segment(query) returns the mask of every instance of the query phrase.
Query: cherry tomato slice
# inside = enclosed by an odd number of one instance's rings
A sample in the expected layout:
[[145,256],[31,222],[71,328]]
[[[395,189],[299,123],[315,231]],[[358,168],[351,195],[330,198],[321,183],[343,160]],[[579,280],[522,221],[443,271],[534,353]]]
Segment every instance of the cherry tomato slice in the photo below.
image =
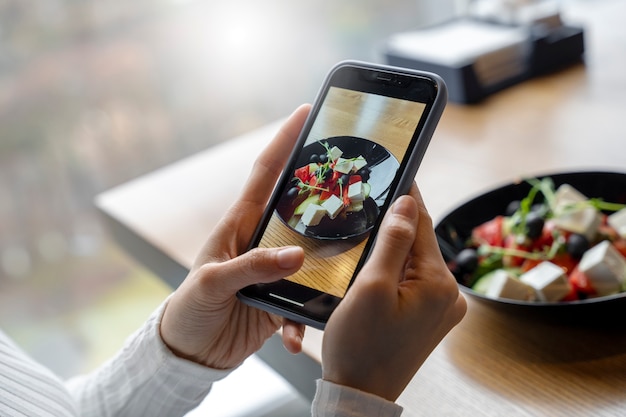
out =
[[504,245],[503,230],[502,232],[504,216],[498,216],[482,224],[473,229],[472,234],[472,240],[478,244],[487,244],[492,246],[503,247]]

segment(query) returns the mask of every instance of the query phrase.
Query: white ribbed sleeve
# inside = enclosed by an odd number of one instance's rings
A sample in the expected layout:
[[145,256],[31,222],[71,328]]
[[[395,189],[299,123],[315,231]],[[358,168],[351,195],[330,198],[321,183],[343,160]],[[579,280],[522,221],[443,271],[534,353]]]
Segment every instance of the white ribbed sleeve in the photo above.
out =
[[210,391],[212,383],[227,376],[232,370],[215,370],[177,357],[169,351],[160,338],[159,324],[166,303],[163,303],[139,330],[132,335],[118,354],[90,374],[73,378],[65,384],[49,370],[31,359],[0,331],[0,417],[102,417],[181,416],[198,405]]
[[210,390],[212,383],[227,376],[232,370],[215,370],[174,356],[164,344],[159,333],[159,324],[166,303],[164,303],[141,328],[129,338],[124,347],[117,355],[89,375],[78,377],[68,381],[67,386],[75,400],[81,417],[102,417],[181,416],[198,405],[206,396]]
[[33,416],[44,417],[60,416],[67,417],[78,415],[73,400],[61,381],[46,368],[35,362],[14,344],[4,333],[0,330],[0,417],[29,417]]
[[312,417],[397,417],[401,416],[403,409],[401,406],[377,396],[348,387],[339,385],[323,380],[318,380],[316,394],[312,406]]

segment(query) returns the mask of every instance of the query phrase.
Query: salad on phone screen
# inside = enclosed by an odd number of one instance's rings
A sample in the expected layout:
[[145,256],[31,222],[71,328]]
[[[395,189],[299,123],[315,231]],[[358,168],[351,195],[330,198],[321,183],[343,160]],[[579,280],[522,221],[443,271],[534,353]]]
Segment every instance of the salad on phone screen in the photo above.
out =
[[325,240],[345,239],[364,236],[374,225],[379,213],[379,205],[383,204],[392,180],[399,165],[396,159],[384,147],[366,139],[348,136],[329,138],[315,142],[305,147],[293,173],[290,186],[282,196],[276,210],[280,219],[293,230],[305,236]]

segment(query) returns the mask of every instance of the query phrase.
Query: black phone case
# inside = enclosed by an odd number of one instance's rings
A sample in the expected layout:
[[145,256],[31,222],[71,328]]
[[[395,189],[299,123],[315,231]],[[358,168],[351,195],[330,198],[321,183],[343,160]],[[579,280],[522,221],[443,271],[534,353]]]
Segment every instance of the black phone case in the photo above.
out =
[[[395,191],[390,197],[389,204],[400,196],[408,193],[417,173],[418,168],[423,158],[447,101],[447,88],[442,78],[435,74],[427,72],[357,61],[342,61],[333,67],[329,72],[319,91],[313,106],[287,164],[288,165],[298,156],[321,105],[334,73],[343,67],[348,66],[356,68],[370,69],[374,71],[385,71],[403,75],[413,75],[430,79],[435,84],[437,93],[415,145],[407,159],[407,163]],[[320,306],[328,310],[328,314],[317,315],[306,311],[290,308],[289,303],[282,303],[257,297],[253,290],[246,288],[238,292],[237,296],[244,303],[312,327],[323,330],[330,315],[336,306],[333,302],[328,301],[326,306]],[[272,214],[277,195],[281,193],[280,186],[275,189],[267,208],[251,241],[256,243],[264,231],[268,220]],[[375,244],[376,235],[372,234],[367,249],[363,254],[356,270],[364,264]],[[277,184],[283,184],[286,176],[291,177],[291,173],[284,170]],[[326,303],[322,298],[321,303]]]

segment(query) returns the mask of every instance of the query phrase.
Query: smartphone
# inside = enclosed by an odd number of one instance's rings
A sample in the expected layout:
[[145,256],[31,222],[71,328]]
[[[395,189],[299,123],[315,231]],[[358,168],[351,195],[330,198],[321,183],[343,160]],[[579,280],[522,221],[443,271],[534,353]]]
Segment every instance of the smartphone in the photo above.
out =
[[259,247],[301,246],[305,252],[305,263],[297,273],[274,283],[253,285],[240,290],[237,297],[245,303],[322,330],[331,314],[343,298],[372,250],[381,220],[391,203],[409,190],[447,100],[446,86],[440,77],[431,73],[354,61],[344,61],[332,68],[324,82],[289,160],[280,178],[251,242],[250,248]]

